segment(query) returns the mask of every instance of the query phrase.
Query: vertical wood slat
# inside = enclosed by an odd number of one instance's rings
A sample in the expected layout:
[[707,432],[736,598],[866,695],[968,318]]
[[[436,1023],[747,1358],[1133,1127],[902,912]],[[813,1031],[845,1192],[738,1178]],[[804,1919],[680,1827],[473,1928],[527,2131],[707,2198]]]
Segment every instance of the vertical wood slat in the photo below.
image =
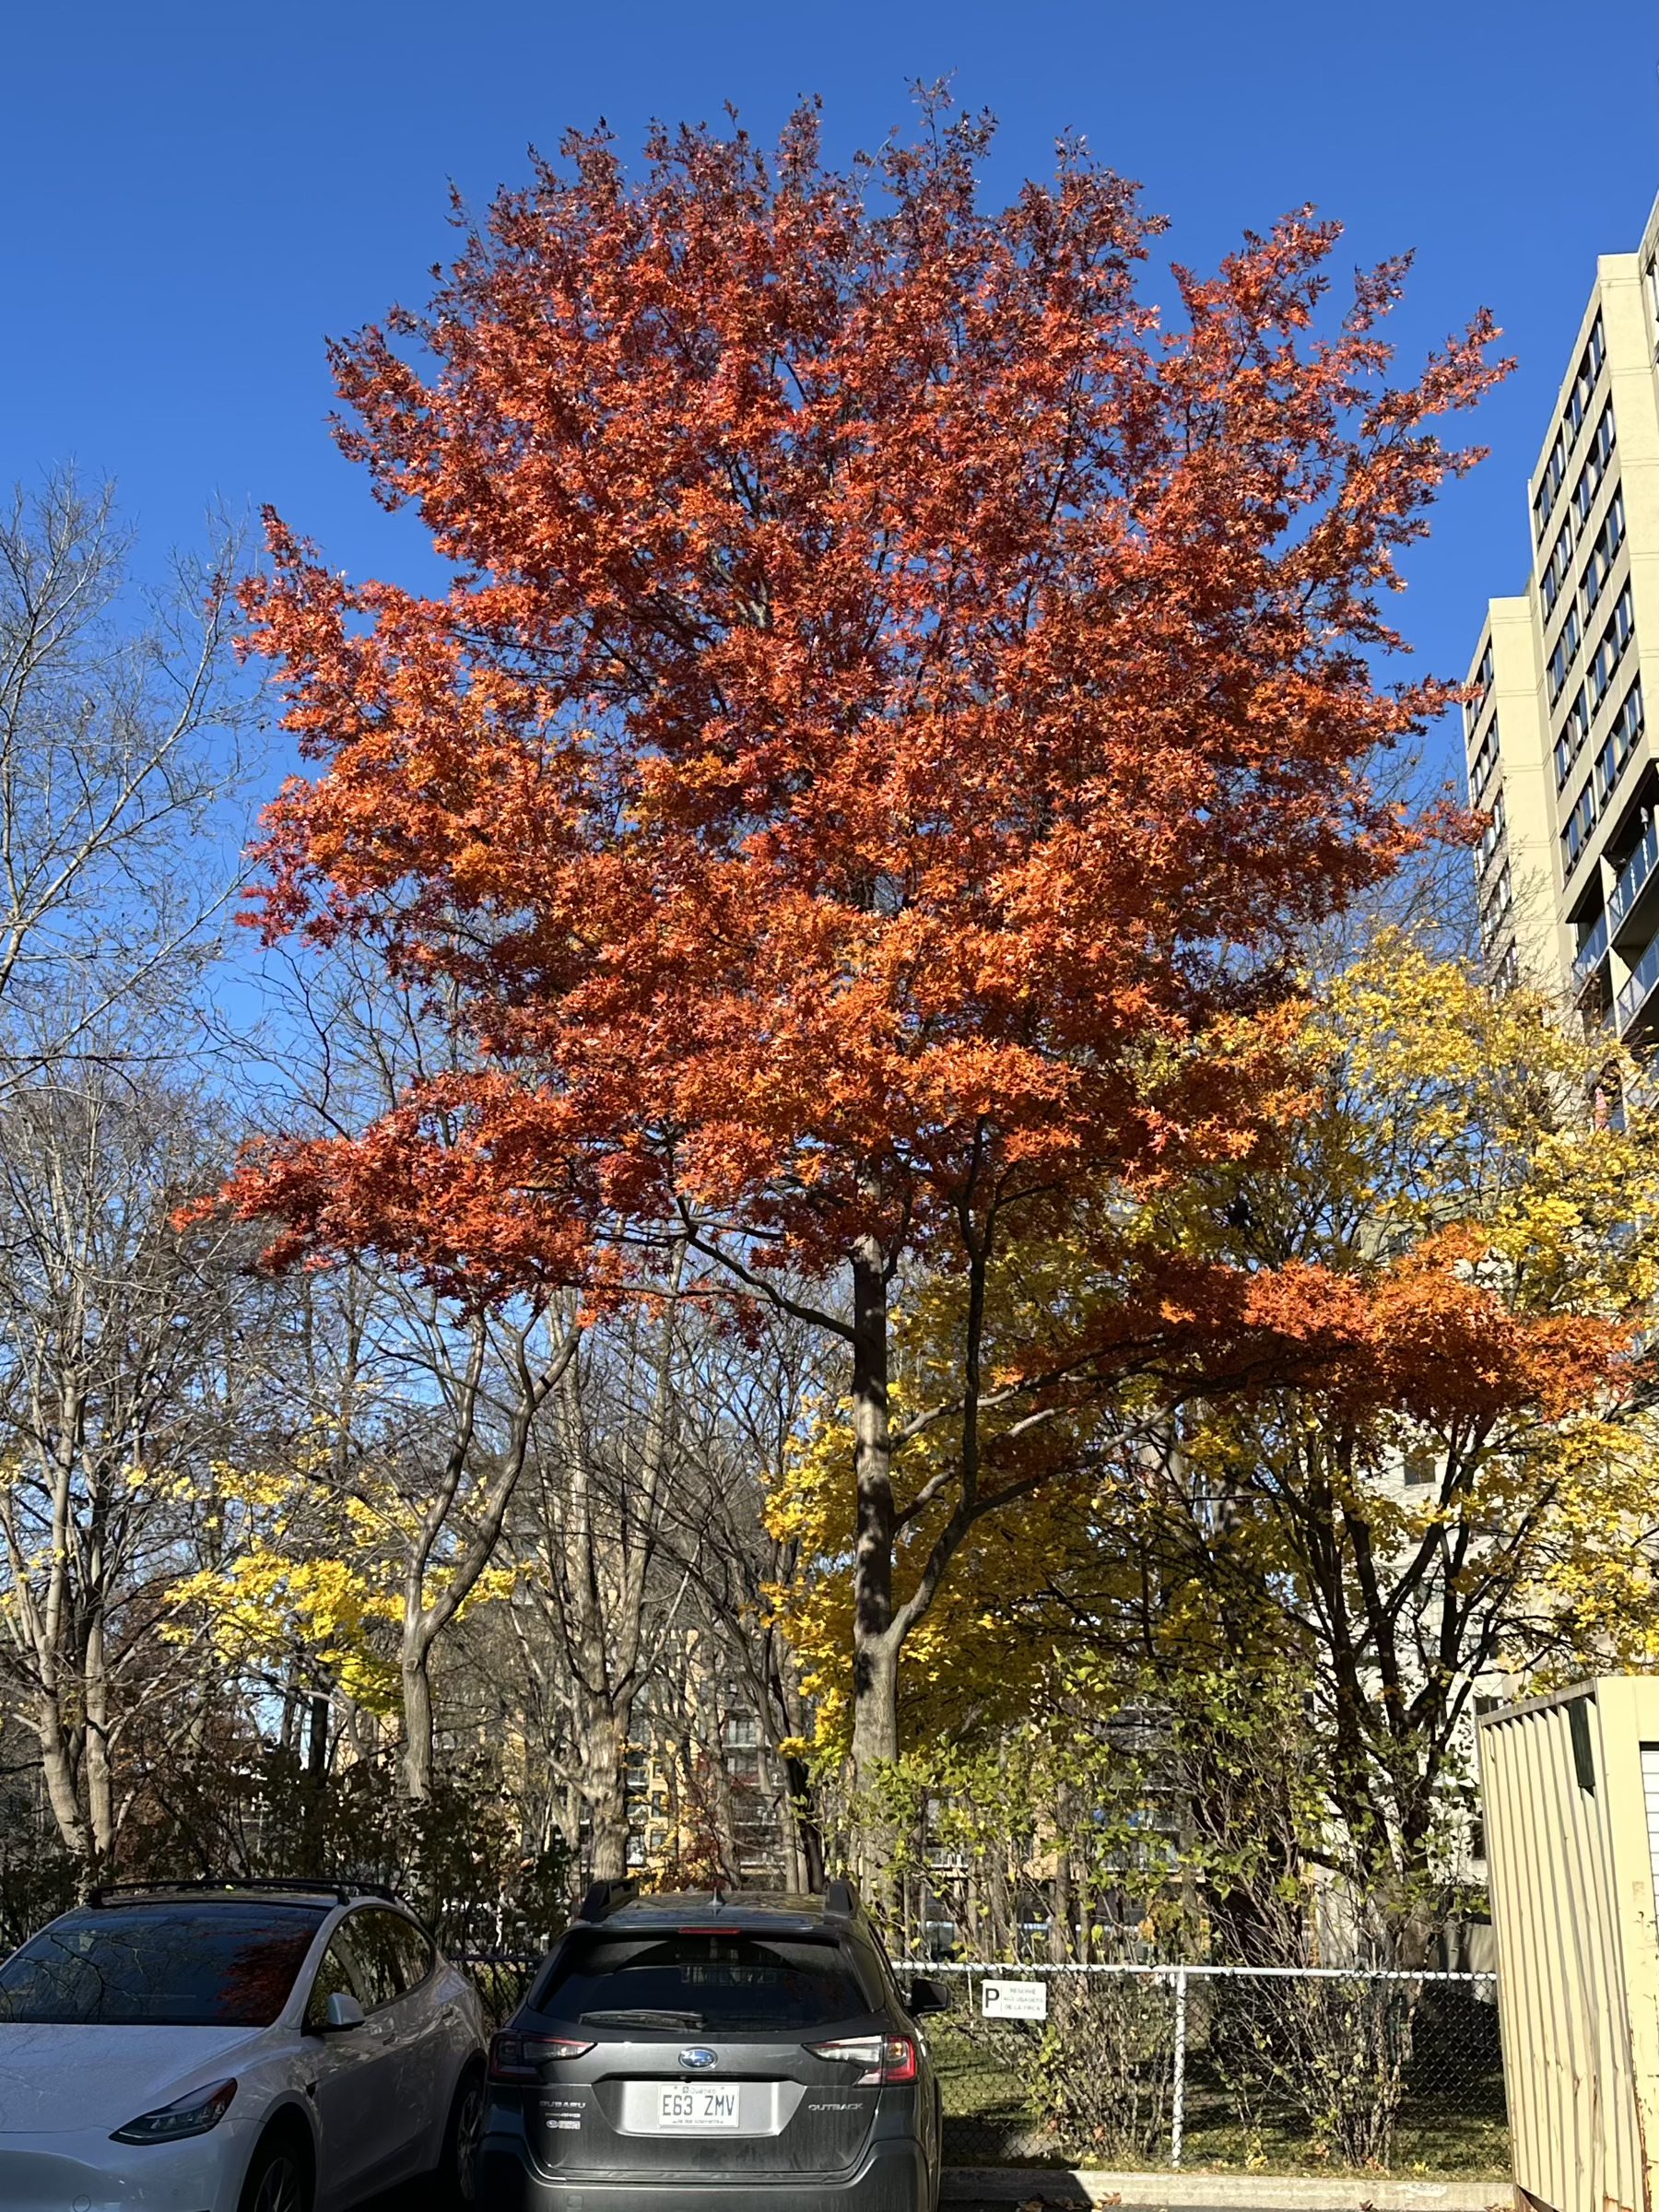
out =
[[[1499,1949],[1500,2024],[1516,2188],[1549,2212],[1654,2212],[1648,2123],[1659,2113],[1659,1679],[1610,1677],[1482,1716],[1478,1730],[1492,1911]],[[1576,1758],[1571,1707],[1582,1700]]]

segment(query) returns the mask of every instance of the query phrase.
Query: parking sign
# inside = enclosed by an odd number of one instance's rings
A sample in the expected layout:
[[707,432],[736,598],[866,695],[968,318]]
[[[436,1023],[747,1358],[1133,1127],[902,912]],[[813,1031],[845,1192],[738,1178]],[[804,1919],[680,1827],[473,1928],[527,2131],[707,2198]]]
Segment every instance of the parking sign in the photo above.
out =
[[987,1981],[982,1984],[982,2012],[985,2018],[1046,2019],[1047,2015],[1047,1984],[1040,1981]]

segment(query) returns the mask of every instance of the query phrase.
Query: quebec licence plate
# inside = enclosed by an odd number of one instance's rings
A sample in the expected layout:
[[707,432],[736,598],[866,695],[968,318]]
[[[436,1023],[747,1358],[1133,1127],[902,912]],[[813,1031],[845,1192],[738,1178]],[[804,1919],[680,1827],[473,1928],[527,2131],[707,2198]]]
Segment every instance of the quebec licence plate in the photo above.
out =
[[734,2086],[718,2088],[675,2085],[659,2088],[656,2124],[660,2129],[687,2130],[735,2129],[738,2125],[738,2089]]

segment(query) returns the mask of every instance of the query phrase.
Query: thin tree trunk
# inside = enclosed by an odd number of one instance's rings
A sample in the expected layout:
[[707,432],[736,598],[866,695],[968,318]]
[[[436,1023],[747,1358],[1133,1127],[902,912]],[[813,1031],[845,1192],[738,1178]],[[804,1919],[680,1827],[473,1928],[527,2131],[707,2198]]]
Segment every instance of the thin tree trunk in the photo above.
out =
[[592,1465],[582,1418],[580,1368],[572,1359],[565,1368],[558,1404],[569,1478],[558,1609],[574,1682],[577,1723],[577,1781],[587,1816],[594,1879],[623,1879],[627,1865],[626,1760],[635,1702],[649,1669],[644,1631],[649,1579],[657,1547],[659,1503],[669,1464],[673,1362],[677,1345],[677,1306],[687,1251],[683,1241],[676,1244],[669,1273],[637,1475],[615,1500],[613,1521]]
[[79,1802],[69,1740],[63,1723],[55,1689],[46,1689],[38,1700],[37,1731],[41,1747],[42,1772],[52,1810],[65,1848],[80,1862],[89,1881],[93,1856],[92,1839]]
[[112,1859],[115,1839],[114,1794],[109,1739],[109,1688],[101,1613],[95,1612],[88,1631],[85,1665],[84,1698],[86,1719],[85,1759],[88,1819],[93,1849],[100,1867]]
[[430,1799],[433,1760],[433,1712],[429,1667],[429,1644],[418,1637],[406,1639],[401,1669],[404,1734],[401,1759],[402,1792],[406,1800],[422,1804]]
[[328,1730],[330,1701],[326,1693],[312,1694],[309,1701],[309,1723],[306,1760],[308,1776],[320,1779],[327,1771]]
[[426,1582],[441,1535],[451,1522],[475,1451],[488,1339],[487,1321],[477,1318],[466,1368],[456,1387],[456,1408],[448,1460],[434,1496],[425,1512],[406,1573],[401,1660],[405,1740],[401,1769],[404,1794],[415,1803],[430,1796],[433,1759],[433,1713],[429,1670],[432,1647],[458,1613],[496,1555],[507,1512],[526,1465],[535,1418],[571,1365],[580,1342],[580,1324],[573,1322],[539,1374],[528,1363],[528,1329],[517,1332],[512,1341],[514,1399],[496,1471],[465,1498],[471,1530],[458,1557],[450,1560],[441,1590],[429,1600]]
[[825,1874],[822,1831],[815,1813],[810,1774],[805,1759],[793,1756],[782,1760],[787,1792],[789,1822],[801,1885],[809,1895],[823,1891]]
[[892,1633],[895,1518],[888,1394],[888,1315],[885,1259],[874,1237],[860,1238],[853,1255],[853,1301],[852,1402],[854,1441],[855,1535],[853,1573],[853,1715],[852,1754],[857,1872],[865,1886],[885,1885],[892,1856],[891,1841],[876,1804],[883,1769],[895,1763],[899,1753],[897,1703],[898,1655]]

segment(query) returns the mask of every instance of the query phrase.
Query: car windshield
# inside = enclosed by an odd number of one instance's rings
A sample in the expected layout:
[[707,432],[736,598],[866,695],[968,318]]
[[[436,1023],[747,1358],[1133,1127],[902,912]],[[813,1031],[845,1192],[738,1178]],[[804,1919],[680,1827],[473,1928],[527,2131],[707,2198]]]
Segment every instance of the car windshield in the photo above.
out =
[[538,2011],[561,2020],[595,2026],[675,2031],[813,2029],[859,2017],[872,2008],[848,1948],[832,1939],[666,1931],[577,1937],[558,1959],[535,2001]]
[[65,1916],[35,1936],[0,1968],[0,2022],[266,2027],[280,2014],[325,1912],[306,1906],[215,1904],[203,1907],[171,1906],[95,1911]]

